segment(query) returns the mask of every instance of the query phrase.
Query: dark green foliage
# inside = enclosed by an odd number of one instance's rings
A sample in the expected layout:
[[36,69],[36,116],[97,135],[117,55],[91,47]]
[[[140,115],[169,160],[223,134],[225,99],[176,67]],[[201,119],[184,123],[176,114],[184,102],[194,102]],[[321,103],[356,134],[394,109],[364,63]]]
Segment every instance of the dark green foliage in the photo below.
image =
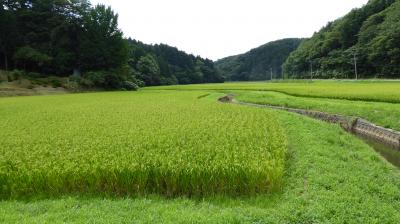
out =
[[0,68],[9,69],[16,68],[31,71],[49,74],[69,74],[76,65],[79,58],[77,50],[80,46],[78,40],[83,32],[82,16],[89,11],[89,2],[74,0],[70,1],[62,0],[10,0],[8,1],[2,1],[0,17],[0,28],[2,31],[0,36],[1,56],[5,60],[0,60]]
[[128,55],[128,48],[126,43],[122,36],[122,32],[118,28],[118,15],[114,14],[111,8],[103,5],[99,5],[89,10],[88,14],[84,16],[84,33],[81,45],[82,50],[81,53],[81,62],[83,70],[98,70],[108,68],[117,68],[122,66],[127,63]]
[[164,44],[148,45],[136,40],[128,39],[131,51],[130,55],[129,64],[134,70],[136,74],[135,76],[144,82],[147,86],[160,85],[188,84],[201,83],[219,83],[225,80],[215,67],[213,61],[189,54],[186,53],[175,48]]
[[[25,70],[28,74],[39,73],[45,77],[54,74],[61,76],[70,75],[74,71],[83,72],[86,84],[113,89],[121,86],[125,80],[131,80],[125,73],[114,73],[128,63],[128,47],[122,36],[122,32],[118,28],[118,16],[108,7],[101,5],[91,7],[89,1],[85,0],[10,0],[2,1],[0,12],[0,69],[18,69]],[[89,71],[100,71],[95,75]],[[60,86],[56,82],[54,86]]]
[[392,78],[400,78],[400,1],[392,0],[370,0],[367,5],[359,9],[355,9],[345,16],[329,24],[318,32],[310,39],[301,44],[297,50],[292,53],[285,63],[284,67],[287,74],[293,78],[309,78],[311,74],[311,63],[313,68],[313,77],[320,78],[355,78],[354,60],[354,56],[356,56],[358,67],[358,74],[363,78],[377,77]]
[[27,64],[31,66],[40,67],[44,66],[52,60],[52,58],[46,54],[39,51],[28,46],[24,46],[26,47],[20,47],[15,53],[13,58],[16,64],[22,64],[25,69]]
[[146,55],[141,57],[140,58],[136,67],[140,74],[139,76],[141,80],[143,80],[146,84],[147,85],[151,86],[153,85],[157,85],[161,84],[160,81],[160,69],[157,62],[153,56],[149,54]]
[[50,75],[64,76],[75,75],[71,78],[86,87],[99,87],[108,89],[125,88],[128,81],[138,86],[151,85],[164,85],[211,82],[223,82],[223,78],[215,69],[212,61],[189,55],[175,48],[165,45],[158,45],[150,46],[130,39],[126,41],[118,27],[118,15],[114,13],[112,9],[103,5],[91,6],[89,0],[9,0],[0,2],[0,69],[8,70],[17,69],[23,70],[28,74],[39,73],[46,77]]
[[123,84],[123,88],[130,91],[136,91],[140,88],[139,87],[136,83],[129,81],[125,81]]
[[98,71],[94,72],[87,72],[79,81],[80,84],[86,87],[92,88],[97,87],[101,87],[107,89],[119,89],[123,88],[124,84],[126,81],[126,79],[120,75],[121,74],[116,71]]
[[227,79],[235,81],[246,81],[265,80],[271,78],[271,70],[272,68],[273,78],[282,78],[282,65],[291,52],[297,48],[302,40],[303,39],[284,39],[282,40],[274,41],[254,49],[244,54],[228,57],[220,60],[216,62],[216,66],[220,69]]
[[62,82],[60,80],[56,79],[51,79],[50,82],[53,88],[54,87],[55,88],[62,87]]

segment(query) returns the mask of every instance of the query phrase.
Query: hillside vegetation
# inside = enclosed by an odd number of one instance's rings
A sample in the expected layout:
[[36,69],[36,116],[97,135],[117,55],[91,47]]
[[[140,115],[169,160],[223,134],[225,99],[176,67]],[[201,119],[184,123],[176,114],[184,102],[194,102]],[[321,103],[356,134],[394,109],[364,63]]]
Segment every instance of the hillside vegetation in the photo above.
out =
[[329,24],[318,32],[314,34],[312,38],[303,42],[289,57],[285,63],[284,68],[287,75],[292,78],[310,78],[311,74],[311,65],[313,68],[313,77],[324,78],[355,78],[354,58],[356,58],[358,69],[359,77],[366,78],[374,77],[395,78],[400,78],[400,1],[394,0],[370,0],[366,5],[361,8],[352,10],[349,14]]
[[217,68],[221,70],[222,74],[229,80],[234,81],[253,81],[271,79],[271,72],[274,79],[282,78],[282,65],[292,51],[296,49],[303,39],[291,38],[293,39],[285,39],[271,42],[249,51],[249,52],[239,55],[228,57],[217,61],[216,64]]
[[45,78],[50,76],[69,77],[71,81],[84,88],[122,89],[135,90],[140,86],[215,82],[223,82],[223,78],[214,67],[213,61],[187,54],[175,48],[165,45],[150,46],[123,37],[123,33],[118,26],[118,15],[109,7],[102,5],[92,6],[88,0],[48,0],[44,1],[26,0],[1,1],[0,8],[0,69],[20,73],[25,76],[37,78]]
[[189,54],[186,53],[175,48],[164,44],[148,45],[136,40],[127,39],[131,49],[129,58],[129,64],[138,78],[143,81],[147,86],[162,85],[184,84],[205,83],[220,83],[225,81],[222,75],[215,67],[213,61]]

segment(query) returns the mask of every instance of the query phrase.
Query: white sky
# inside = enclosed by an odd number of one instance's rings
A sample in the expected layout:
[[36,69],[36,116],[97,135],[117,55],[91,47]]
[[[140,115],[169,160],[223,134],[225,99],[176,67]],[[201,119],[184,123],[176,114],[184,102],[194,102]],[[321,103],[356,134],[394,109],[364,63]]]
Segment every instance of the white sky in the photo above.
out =
[[100,3],[111,6],[119,15],[119,25],[125,35],[149,44],[162,43],[177,47],[181,50],[215,60],[228,56],[245,52],[273,40],[292,37],[309,37],[329,22],[344,15],[352,9],[366,4],[369,0],[91,0],[93,5]]

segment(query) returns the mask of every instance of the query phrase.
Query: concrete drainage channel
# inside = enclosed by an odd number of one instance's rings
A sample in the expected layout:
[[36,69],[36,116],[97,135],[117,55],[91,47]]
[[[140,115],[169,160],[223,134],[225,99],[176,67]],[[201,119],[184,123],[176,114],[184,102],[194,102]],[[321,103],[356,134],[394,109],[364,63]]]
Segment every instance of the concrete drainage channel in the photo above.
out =
[[400,168],[400,132],[378,126],[364,119],[340,115],[332,114],[316,111],[275,106],[256,104],[237,101],[232,95],[228,95],[219,99],[220,102],[227,103],[233,103],[248,106],[273,109],[278,110],[282,110],[299,114],[316,119],[330,123],[338,124],[346,131],[358,136],[375,149],[390,162]]

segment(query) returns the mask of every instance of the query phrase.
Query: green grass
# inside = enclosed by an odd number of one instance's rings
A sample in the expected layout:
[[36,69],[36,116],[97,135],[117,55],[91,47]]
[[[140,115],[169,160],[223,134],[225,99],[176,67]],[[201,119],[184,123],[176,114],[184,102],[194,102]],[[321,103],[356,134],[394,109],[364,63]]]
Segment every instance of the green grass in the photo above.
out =
[[69,197],[31,201],[3,201],[0,205],[0,222],[9,223],[380,223],[400,223],[400,171],[386,162],[364,143],[341,130],[339,127],[284,112],[268,112],[264,113],[273,113],[285,128],[289,144],[288,159],[283,181],[284,187],[281,192],[253,197],[241,197],[237,198],[221,197],[206,198],[202,200],[183,198],[167,199],[157,196],[126,198],[95,198]]
[[237,100],[245,102],[278,106],[283,106],[293,108],[299,108],[303,109],[314,110],[336,114],[359,117],[366,119],[374,123],[384,127],[394,129],[400,131],[400,104],[377,102],[369,102],[333,99],[326,99],[307,97],[297,97],[277,92],[261,91],[226,91],[234,94]]
[[283,130],[273,114],[257,108],[238,107],[234,105],[216,103],[217,93],[206,97],[207,92],[153,92],[146,91],[137,93],[121,92],[51,96],[0,98],[0,198],[18,198],[38,195],[51,196],[71,194],[132,195],[154,193],[169,196],[183,195],[198,196],[221,194],[234,195],[261,193],[280,188],[285,165],[286,140]]
[[150,87],[145,89],[182,90],[260,90],[276,91],[292,95],[293,96],[318,97],[323,98],[346,99],[355,100],[400,103],[400,81],[316,81],[312,82],[302,81],[290,82],[238,82],[219,84],[201,84],[197,85],[175,86]]

